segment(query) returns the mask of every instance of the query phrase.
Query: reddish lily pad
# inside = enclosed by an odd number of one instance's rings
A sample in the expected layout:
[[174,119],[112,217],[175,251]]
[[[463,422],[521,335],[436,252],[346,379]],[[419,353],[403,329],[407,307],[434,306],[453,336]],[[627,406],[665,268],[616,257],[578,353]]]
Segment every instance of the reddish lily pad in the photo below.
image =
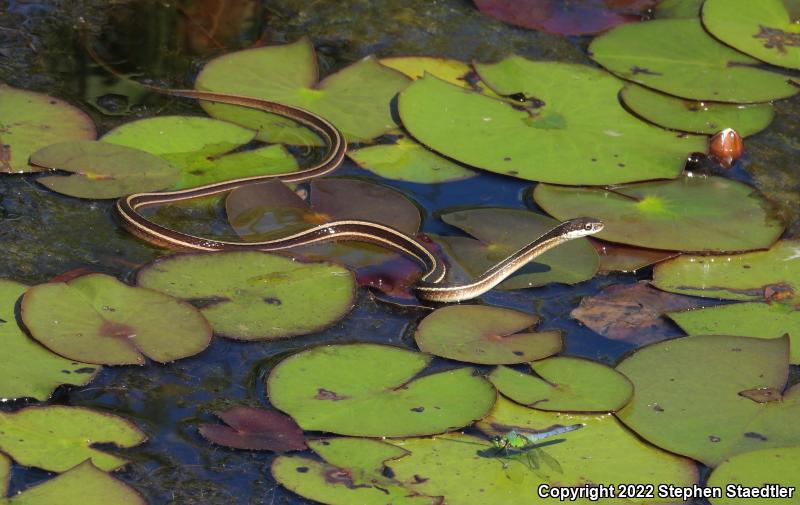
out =
[[474,0],[477,7],[486,15],[514,25],[564,35],[586,35],[598,33],[621,24],[638,21],[643,13],[657,4],[658,0],[624,0],[620,1],[598,0],[566,1],[552,0]]
[[162,158],[140,150],[97,141],[72,141],[47,146],[33,153],[30,158],[31,163],[40,167],[72,172],[71,176],[55,175],[42,177],[36,180],[51,190],[74,197],[92,199],[110,199],[133,193],[163,189],[171,186],[178,179],[178,169]]
[[96,136],[95,127],[91,119],[85,113],[63,101],[46,95],[18,89],[0,83],[0,139],[0,172],[17,173],[41,171],[41,168],[29,165],[28,161],[31,154],[41,148],[51,144],[66,141],[93,140]]
[[226,424],[200,424],[199,433],[208,440],[214,443],[237,449],[256,450],[282,452],[303,450],[307,448],[305,438],[302,431],[291,418],[277,411],[243,406],[231,408],[215,414]]
[[212,334],[210,327],[199,311],[187,303],[155,291],[131,287],[105,274],[89,274],[66,282],[42,284],[31,288],[24,295],[21,306],[22,321],[35,339],[58,354],[72,359],[101,364],[145,364],[145,356],[158,362],[165,363],[199,353],[209,345]]
[[560,351],[562,346],[561,331],[530,332],[525,330],[537,324],[540,318],[523,312],[499,307],[476,305],[451,305],[436,310],[420,322],[415,333],[415,339],[421,351],[455,360],[483,364],[508,364],[528,362],[550,356]]
[[669,251],[661,251],[627,246],[596,240],[589,239],[598,252],[599,258],[599,272],[635,272],[650,265],[676,257],[680,253]]

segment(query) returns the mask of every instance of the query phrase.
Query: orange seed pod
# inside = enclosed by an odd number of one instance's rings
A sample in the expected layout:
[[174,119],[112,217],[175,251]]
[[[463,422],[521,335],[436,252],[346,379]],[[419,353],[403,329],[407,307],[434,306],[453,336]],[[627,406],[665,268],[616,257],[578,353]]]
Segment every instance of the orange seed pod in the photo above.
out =
[[713,157],[725,168],[730,168],[737,159],[743,154],[744,150],[743,141],[740,135],[734,130],[729,127],[715,134],[710,140],[709,145],[709,155]]

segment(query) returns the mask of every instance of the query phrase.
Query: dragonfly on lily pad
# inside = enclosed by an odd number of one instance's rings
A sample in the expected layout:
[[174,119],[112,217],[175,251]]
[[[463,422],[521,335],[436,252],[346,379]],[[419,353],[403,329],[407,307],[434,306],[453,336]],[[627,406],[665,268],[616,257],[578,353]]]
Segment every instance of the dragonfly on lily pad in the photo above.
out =
[[[584,423],[569,425],[559,425],[543,431],[530,431],[517,428],[492,438],[493,448],[486,451],[480,451],[485,455],[510,460],[518,460],[525,459],[529,468],[536,471],[539,467],[538,460],[542,460],[555,471],[562,473],[561,467],[557,460],[543,451],[541,447],[555,443],[555,441],[540,442],[541,440],[582,428]],[[504,468],[508,467],[508,463],[504,463]]]

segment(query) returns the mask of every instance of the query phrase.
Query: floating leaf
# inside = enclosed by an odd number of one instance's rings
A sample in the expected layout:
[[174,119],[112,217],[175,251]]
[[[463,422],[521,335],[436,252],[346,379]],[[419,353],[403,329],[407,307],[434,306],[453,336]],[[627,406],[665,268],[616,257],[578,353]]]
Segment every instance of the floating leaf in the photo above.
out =
[[553,0],[474,0],[480,11],[493,18],[518,26],[564,35],[587,35],[601,32],[618,25],[639,20],[642,13],[654,6],[658,0],[627,0],[610,2],[606,0],[585,0],[576,2]]
[[145,499],[133,489],[95,466],[90,459],[53,478],[10,497],[7,501],[0,498],[0,503],[7,505],[50,505],[56,503],[60,505],[106,505],[110,503],[117,505],[147,505]]
[[773,104],[731,104],[711,102],[699,102],[672,97],[640,86],[630,85],[623,89],[620,96],[625,105],[642,118],[667,128],[694,133],[713,135],[728,127],[734,129],[743,137],[755,134],[769,126],[774,116]]
[[661,0],[656,6],[654,10],[654,17],[659,19],[666,18],[684,18],[697,19],[702,5],[705,0]]
[[[82,386],[92,381],[99,371],[100,367],[65,359],[48,351],[27,336],[16,324],[15,308],[17,300],[23,295],[28,286],[6,280],[0,280],[0,346],[3,350],[3,354],[0,358],[0,400],[30,397],[42,401],[46,401],[58,385],[67,384]],[[0,488],[0,496],[4,495]]]
[[669,251],[661,251],[620,245],[602,241],[590,239],[599,256],[599,272],[634,272],[651,265],[677,256],[680,253]]
[[476,305],[452,305],[437,309],[420,322],[415,333],[415,339],[420,349],[424,352],[455,360],[483,364],[508,364],[528,362],[550,356],[560,351],[562,346],[561,331],[534,332],[525,330],[537,324],[540,318],[523,312],[499,307]]
[[476,73],[470,65],[461,61],[444,58],[420,56],[386,57],[379,60],[380,64],[398,71],[413,79],[420,79],[427,73],[445,81],[471,90],[478,91],[486,95],[499,98],[493,91],[480,81]]
[[703,4],[702,13],[703,25],[714,37],[740,51],[770,64],[800,70],[800,31],[797,26],[797,19],[792,19],[783,0],[761,0],[757,3],[747,0],[708,0]]
[[429,364],[431,356],[389,346],[370,344],[319,346],[299,353],[282,361],[271,372],[268,381],[269,398],[272,405],[292,416],[302,428],[356,436],[393,437],[438,433],[465,426],[484,415],[495,401],[495,392],[491,385],[468,368],[446,371],[411,380]]
[[[394,96],[407,85],[408,79],[400,73],[382,66],[371,57],[361,60],[319,82],[314,49],[309,39],[304,38],[292,44],[251,49],[226,54],[208,62],[198,76],[195,85],[196,89],[230,93],[269,100],[306,109],[333,122],[350,142],[371,139],[396,126],[391,116],[390,103]],[[203,102],[203,107],[212,115],[259,131],[259,139],[275,142],[298,144],[319,142],[309,131],[298,127],[289,120],[260,112],[222,104]]]
[[0,412],[0,450],[8,455],[21,465],[32,466],[55,472],[63,472],[89,458],[95,466],[107,472],[125,466],[127,460],[91,447],[95,444],[110,443],[123,448],[135,447],[145,441],[146,437],[132,422],[111,414],[78,407],[54,406],[30,407],[8,413]]
[[800,444],[800,432],[795,428],[794,421],[800,413],[800,387],[796,386],[785,392],[782,401],[760,403],[740,394],[755,389],[773,388],[781,392],[786,384],[788,372],[788,338],[772,339],[758,339],[724,336],[691,336],[653,344],[639,350],[616,367],[633,382],[636,393],[630,403],[616,414],[622,421],[643,438],[669,451],[691,457],[712,468],[733,455],[756,450]]
[[2,497],[7,494],[8,486],[10,480],[11,466],[12,462],[8,457],[1,453],[0,454],[0,503],[2,503]]
[[180,176],[172,188],[181,189],[234,179],[259,175],[288,173],[298,170],[297,163],[284,147],[276,145],[235,152],[231,152],[248,143],[256,136],[256,132],[227,122],[209,118],[188,116],[163,116],[143,119],[126,123],[110,131],[100,139],[104,142],[135,148],[161,157],[180,169]]
[[53,351],[68,358],[97,364],[144,364],[144,357],[164,363],[199,353],[209,345],[212,334],[210,327],[199,311],[187,303],[154,291],[131,287],[105,274],[90,274],[62,283],[49,283],[32,287],[26,292],[21,305],[22,320],[34,338]]
[[[773,488],[777,486],[783,487],[783,496],[767,495],[761,498],[752,498],[744,494],[738,499],[728,496],[724,492],[722,498],[710,498],[709,501],[714,505],[739,505],[745,503],[749,505],[772,505],[778,503],[797,503],[797,490],[800,486],[797,470],[800,466],[800,447],[786,447],[782,448],[760,450],[734,456],[721,463],[711,474],[708,479],[707,487],[727,490],[728,485],[736,485],[746,488]],[[747,492],[744,488],[741,492]]]
[[492,371],[488,378],[502,394],[518,403],[541,410],[550,411],[601,412],[612,412],[618,410],[628,403],[633,394],[633,385],[624,375],[602,364],[583,359],[570,357],[552,357],[530,364],[535,375],[525,374],[506,367],[498,367]]
[[800,240],[781,240],[773,245],[769,250],[722,256],[682,256],[658,265],[654,271],[653,285],[662,290],[690,295],[742,301],[767,301],[783,299],[796,299],[796,294],[800,288]]
[[[446,213],[440,216],[443,221],[461,229],[477,239],[453,236],[438,237],[449,257],[454,260],[473,277],[483,274],[488,269],[556,226],[558,221],[526,210],[498,208],[477,208]],[[592,278],[597,271],[598,257],[587,239],[577,239],[562,245],[556,250],[546,252],[522,268],[499,286],[500,289],[516,289],[542,286],[553,282],[573,284]],[[503,222],[503,226],[496,225]]]
[[571,311],[570,315],[597,333],[607,338],[626,341],[637,344],[645,344],[677,335],[672,326],[663,316],[667,312],[695,308],[704,304],[703,300],[667,293],[651,288],[648,282],[642,281],[636,284],[624,285],[612,285],[604,289],[598,294],[583,298],[579,306]]
[[617,96],[622,85],[621,81],[599,70],[587,66],[552,62],[533,62],[520,57],[510,57],[497,64],[476,66],[481,78],[497,92],[504,95],[522,94],[527,100],[517,103],[495,99],[451,85],[429,75],[416,81],[400,95],[398,107],[404,125],[416,139],[436,151],[463,163],[494,172],[524,179],[564,184],[607,184],[678,176],[689,152],[705,150],[705,140],[699,137],[679,136],[648,124],[634,117],[620,105]]
[[800,365],[800,312],[793,305],[782,303],[757,303],[753,302],[722,305],[706,308],[665,314],[674,321],[689,335],[732,335],[756,338],[779,338],[786,334],[790,335],[790,362]]
[[238,449],[284,452],[295,450],[302,450],[306,448],[306,441],[301,429],[291,418],[277,411],[243,406],[229,408],[225,411],[214,413],[226,424],[200,424],[199,433],[210,442]]
[[332,324],[349,312],[353,305],[355,286],[352,274],[347,269],[333,264],[319,263],[302,263],[283,256],[255,251],[233,251],[216,253],[176,255],[160,259],[142,268],[137,277],[137,284],[184,299],[205,302],[201,310],[217,334],[243,340],[260,340],[280,338],[316,332]]
[[654,249],[707,252],[738,251],[769,247],[783,232],[784,225],[769,202],[751,187],[733,180],[717,177],[683,177],[672,181],[658,181],[620,186],[613,189],[595,188],[571,188],[540,184],[535,187],[534,199],[546,212],[561,220],[587,215],[603,220],[605,227],[596,237],[608,241]]
[[64,194],[80,198],[95,199],[115,198],[133,193],[163,189],[172,185],[177,179],[178,169],[163,159],[141,150],[95,141],[70,141],[44,147],[31,155],[30,162],[36,166],[72,172],[71,176],[55,175],[40,177],[37,181],[52,190]]
[[18,173],[38,171],[42,168],[29,165],[28,161],[31,154],[41,148],[57,142],[67,141],[90,140],[96,137],[95,127],[91,119],[85,113],[63,101],[50,96],[14,88],[0,83],[0,139],[0,172]]
[[670,94],[690,99],[740,103],[761,102],[792,96],[798,92],[798,88],[790,84],[786,76],[754,67],[760,62],[717,41],[705,32],[698,19],[664,19],[620,26],[594,39],[588,48],[593,59],[603,66],[621,77]]

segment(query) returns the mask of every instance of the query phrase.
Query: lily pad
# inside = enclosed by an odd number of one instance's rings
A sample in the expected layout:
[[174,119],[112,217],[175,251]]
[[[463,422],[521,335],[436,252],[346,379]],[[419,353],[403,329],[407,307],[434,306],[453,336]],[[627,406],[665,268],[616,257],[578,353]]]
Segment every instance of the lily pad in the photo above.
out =
[[800,240],[781,240],[773,245],[769,250],[722,256],[682,256],[658,265],[654,270],[653,286],[666,291],[697,296],[744,301],[768,301],[780,299],[796,299],[800,286]]
[[[408,84],[409,80],[402,74],[381,65],[372,57],[365,58],[318,82],[318,71],[314,49],[309,39],[304,38],[292,44],[251,49],[226,54],[208,62],[198,76],[194,86],[198,89],[229,93],[264,99],[309,110],[331,121],[341,130],[349,142],[372,139],[397,126],[391,117],[390,103],[394,96]],[[213,116],[259,131],[259,139],[290,144],[319,143],[318,139],[304,128],[299,128],[290,120],[250,109],[215,103],[203,102],[203,107]]]
[[732,335],[757,338],[779,338],[786,334],[790,336],[790,362],[800,365],[800,312],[793,305],[779,302],[767,303],[746,302],[665,314],[674,321],[689,335]]
[[498,367],[492,371],[488,378],[501,393],[516,402],[538,410],[569,412],[615,412],[628,403],[633,394],[633,385],[624,375],[602,364],[583,359],[571,357],[552,357],[530,364],[535,375],[525,374],[506,367]]
[[165,116],[138,120],[126,123],[108,132],[100,139],[104,142],[125,146],[148,152],[165,159],[180,169],[180,176],[171,189],[183,189],[233,179],[261,175],[290,173],[298,170],[297,162],[283,146],[275,145],[241,151],[231,152],[255,139],[256,132],[231,123],[210,118],[186,116]]
[[420,349],[424,352],[455,360],[483,364],[508,364],[528,362],[550,356],[560,351],[562,347],[561,331],[549,331],[541,332],[525,331],[538,323],[539,317],[515,310],[498,307],[477,305],[451,305],[434,311],[420,322],[415,333],[415,339]]
[[326,263],[302,263],[283,256],[255,251],[233,251],[217,253],[176,255],[158,260],[142,268],[137,275],[137,284],[186,300],[204,302],[201,312],[211,324],[217,334],[243,340],[262,340],[280,338],[316,332],[332,324],[348,313],[353,306],[355,293],[354,279],[350,271],[340,266]]
[[747,397],[746,393],[755,390],[783,390],[787,382],[789,338],[769,339],[723,336],[691,336],[653,344],[639,350],[619,364],[616,368],[633,382],[636,393],[631,402],[617,413],[618,418],[643,438],[669,451],[691,457],[713,468],[731,456],[756,450],[800,444],[800,433],[795,428],[794,421],[800,413],[800,387],[796,386],[788,390],[780,401],[760,402]]
[[694,133],[713,135],[726,128],[733,128],[743,137],[755,134],[769,126],[774,116],[774,109],[771,103],[755,104],[734,104],[685,100],[660,93],[640,86],[630,85],[622,90],[620,97],[626,106],[639,116],[662,127]]
[[790,84],[786,76],[757,68],[759,61],[741,53],[717,41],[705,31],[698,19],[663,19],[620,26],[594,39],[588,48],[593,59],[603,66],[621,77],[667,93],[689,99],[740,103],[763,102],[792,96],[798,92],[798,88]]
[[162,158],[140,150],[96,141],[73,141],[55,144],[42,148],[31,155],[30,162],[35,166],[72,172],[71,176],[53,175],[38,178],[37,182],[56,192],[80,198],[95,199],[110,199],[133,193],[157,190],[169,187],[178,179],[178,169]]
[[[8,485],[10,480],[11,466],[12,462],[8,457],[1,453],[0,454],[0,497],[7,495]],[[0,498],[0,503],[2,503],[3,498]]]
[[0,346],[4,352],[0,360],[0,401],[28,397],[43,401],[47,400],[55,389],[62,384],[81,386],[90,383],[99,371],[101,367],[65,359],[58,355],[52,353],[28,337],[16,324],[15,308],[16,302],[26,292],[27,286],[9,280],[0,280]]
[[46,95],[14,88],[0,83],[0,119],[0,153],[0,172],[19,173],[41,171],[40,167],[31,166],[28,162],[30,155],[41,148],[51,144],[66,141],[90,140],[96,137],[95,127],[90,117],[80,110],[59,99]]
[[89,459],[59,475],[38,485],[27,489],[7,499],[0,498],[0,504],[7,505],[50,505],[56,503],[60,505],[105,505],[109,503],[116,505],[147,505],[146,501],[137,491],[98,468]]
[[[455,236],[438,237],[449,257],[459,264],[464,270],[474,277],[482,274],[488,269],[556,226],[559,222],[548,217],[525,210],[500,208],[475,208],[441,214],[440,218],[447,223],[463,230],[478,240]],[[598,256],[587,239],[578,239],[566,243],[554,250],[546,252],[522,268],[508,279],[499,285],[499,289],[518,289],[542,286],[554,282],[568,284],[574,284],[594,277],[598,267]],[[503,227],[496,224],[503,223]]]
[[599,272],[635,272],[650,265],[676,257],[680,253],[669,251],[661,251],[627,246],[590,239],[599,256]]
[[771,64],[794,69],[800,69],[800,31],[797,24],[797,19],[793,19],[787,9],[783,0],[762,0],[756,3],[746,0],[708,0],[703,4],[702,18],[705,28],[716,38],[742,52]]
[[215,414],[226,424],[201,424],[199,428],[200,434],[211,442],[233,448],[251,450],[262,450],[280,452],[306,449],[306,441],[301,429],[291,418],[277,411],[243,406],[231,408]]
[[766,199],[750,186],[722,177],[682,177],[676,180],[649,182],[616,187],[612,189],[596,188],[569,188],[543,184],[537,185],[533,194],[537,204],[550,214],[561,220],[587,215],[600,219],[606,224],[597,237],[604,240],[652,249],[706,252],[741,251],[768,247],[783,233],[784,225],[776,211]]
[[[523,458],[506,456],[485,439],[459,433],[447,434],[431,438],[404,439],[392,442],[411,452],[410,456],[387,462],[395,478],[419,493],[444,496],[447,504],[480,505],[499,503],[511,505],[529,505],[536,502],[537,491],[542,484],[551,487],[580,487],[588,483],[614,485],[630,482],[687,486],[697,483],[698,476],[693,462],[659,450],[641,441],[627,430],[611,415],[582,415],[546,412],[525,408],[500,397],[490,416],[478,425],[481,429],[493,435],[504,434],[513,429],[521,431],[543,430],[560,425],[583,423],[584,427],[541,443],[530,452],[531,460],[535,460],[539,467]],[[631,500],[623,503],[641,503],[670,502],[675,500],[657,499]],[[587,505],[594,502],[586,498],[572,502]]]
[[383,57],[379,60],[380,64],[398,71],[413,79],[420,79],[427,73],[445,81],[471,90],[478,91],[492,97],[500,98],[479,79],[473,68],[468,64],[458,60],[444,58],[420,56]]
[[400,94],[398,107],[403,124],[416,139],[436,151],[463,163],[493,172],[525,179],[563,184],[609,184],[657,178],[672,178],[679,174],[689,152],[704,150],[706,142],[703,138],[675,134],[650,125],[634,117],[620,105],[617,96],[622,85],[621,81],[599,70],[587,66],[553,62],[536,62],[515,56],[492,65],[475,65],[481,78],[499,94],[524,96],[525,101],[517,103],[495,99],[451,85],[430,75],[416,81]]
[[[797,490],[800,486],[800,479],[796,470],[800,467],[800,447],[785,447],[787,448],[768,449],[741,454],[727,459],[714,470],[708,479],[707,486],[725,489],[730,485],[736,485],[748,488],[761,488],[779,485],[785,488],[785,494],[793,489],[793,494],[786,494],[782,498],[774,497],[755,498],[744,496],[737,499],[732,497],[710,498],[709,501],[714,505],[739,505],[743,503],[758,505],[772,505],[776,503],[797,503]],[[789,495],[793,499],[786,499]]]
[[210,327],[198,310],[186,303],[158,292],[129,286],[108,275],[90,274],[66,282],[42,284],[28,289],[23,298],[21,306],[22,321],[35,339],[53,351],[68,358],[97,364],[145,364],[145,356],[158,362],[165,363],[199,353],[209,345],[212,334]]
[[132,422],[112,414],[76,407],[54,405],[41,407],[29,407],[9,413],[0,412],[0,450],[22,465],[35,467],[55,472],[63,472],[90,458],[94,465],[105,471],[115,470],[127,464],[126,459],[92,448],[94,444],[111,443],[122,448],[134,447],[144,442],[147,438]]
[[682,18],[697,19],[700,13],[701,7],[705,0],[661,0],[654,9],[653,13],[654,17],[659,19],[666,18]]
[[393,437],[439,433],[468,425],[485,415],[495,401],[495,391],[489,383],[468,368],[445,371],[414,379],[433,359],[427,355],[389,346],[370,344],[319,346],[299,353],[282,361],[271,372],[267,383],[269,399],[273,406],[291,415],[303,429],[323,431],[354,436]]

